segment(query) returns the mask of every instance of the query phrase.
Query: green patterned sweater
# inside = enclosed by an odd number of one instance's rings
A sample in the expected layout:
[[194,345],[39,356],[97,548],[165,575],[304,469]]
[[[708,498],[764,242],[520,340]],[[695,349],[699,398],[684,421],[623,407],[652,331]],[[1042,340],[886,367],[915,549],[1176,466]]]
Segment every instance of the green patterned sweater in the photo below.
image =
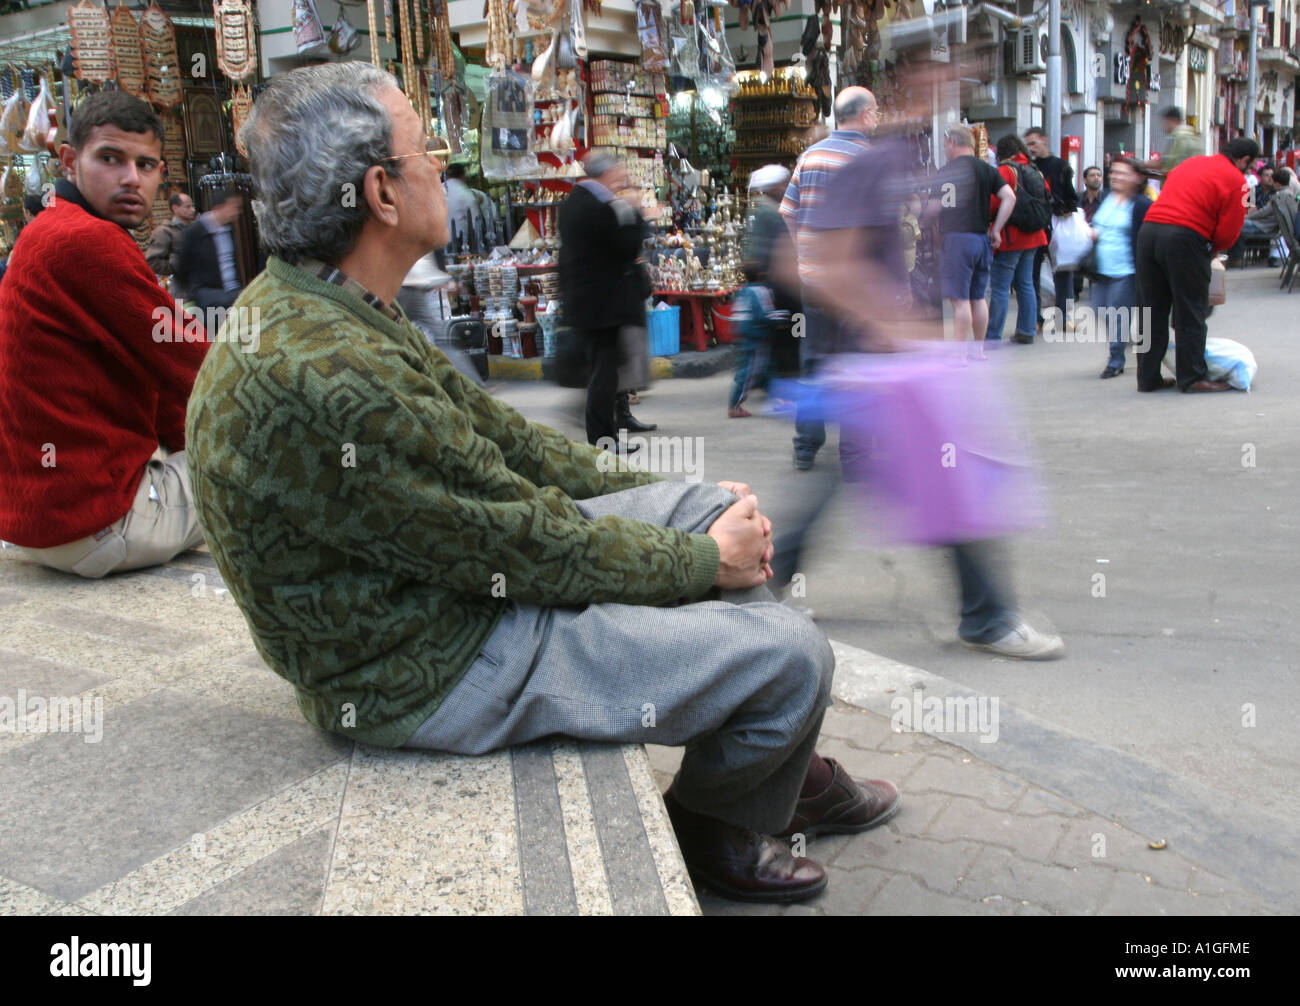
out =
[[572,502],[656,481],[657,475],[600,471],[599,451],[526,419],[460,374],[408,321],[394,322],[353,294],[272,257],[266,270],[243,292],[234,306],[260,308],[260,343],[251,353],[238,341],[214,342],[194,386],[187,417],[187,455],[198,511],[213,557],[245,617],[262,658],[293,685],[304,717],[318,726],[379,746],[400,747],[436,709],[472,663],[508,601],[565,606],[604,602],[657,605],[705,595],[715,579],[720,556],[712,538],[611,516],[588,520]]

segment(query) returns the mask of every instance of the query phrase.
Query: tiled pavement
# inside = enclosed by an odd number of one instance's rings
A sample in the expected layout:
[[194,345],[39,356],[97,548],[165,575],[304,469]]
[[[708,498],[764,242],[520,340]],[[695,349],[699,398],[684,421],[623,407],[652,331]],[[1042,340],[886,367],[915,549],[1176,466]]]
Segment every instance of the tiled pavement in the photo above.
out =
[[[826,866],[830,881],[826,892],[814,902],[786,907],[737,905],[700,891],[703,914],[872,915],[912,914],[923,915],[1220,915],[1259,914],[1274,910],[1258,897],[1202,869],[1174,848],[1150,849],[1149,843],[1160,839],[1140,835],[993,766],[961,748],[922,733],[893,733],[888,718],[837,701],[825,718],[819,752],[838,759],[855,778],[887,778],[901,786],[904,807],[892,821],[863,835],[826,837],[808,842],[807,855]],[[650,757],[660,784],[666,786],[681,757],[675,749],[650,747]]]
[[[521,778],[518,754],[466,759],[360,748],[306,725],[286,684],[263,666],[209,556],[193,552],[167,567],[90,583],[49,571],[0,550],[0,694],[102,698],[102,739],[92,744],[76,733],[0,733],[0,914],[248,914],[510,912],[544,908],[549,902],[525,905],[520,874],[530,861],[512,790]],[[701,894],[705,914],[890,914],[1258,913],[1276,908],[1198,866],[1174,847],[1154,852],[1143,837],[943,741],[925,735],[892,733],[882,715],[839,704],[827,714],[821,748],[860,777],[889,777],[904,787],[904,810],[892,823],[861,836],[815,840],[808,853],[828,865],[832,885],[817,901],[796,907],[738,906]],[[558,743],[548,752],[570,867],[569,908],[592,915],[639,908],[631,886],[602,868],[598,849],[611,820],[627,812],[609,809],[582,771],[589,751]],[[663,885],[661,908],[682,915],[697,910],[640,749],[623,749],[649,847],[642,860]],[[665,787],[679,752],[650,748],[658,783]]]
[[[0,914],[362,914],[463,913],[698,914],[698,908],[642,749],[555,742],[474,758],[369,749],[320,731],[303,721],[289,685],[264,666],[210,556],[190,552],[166,567],[88,582],[41,568],[9,548],[0,552],[0,700],[82,698],[88,715],[66,722],[81,732],[31,732],[0,716]],[[622,852],[615,862],[600,853],[615,846]]]

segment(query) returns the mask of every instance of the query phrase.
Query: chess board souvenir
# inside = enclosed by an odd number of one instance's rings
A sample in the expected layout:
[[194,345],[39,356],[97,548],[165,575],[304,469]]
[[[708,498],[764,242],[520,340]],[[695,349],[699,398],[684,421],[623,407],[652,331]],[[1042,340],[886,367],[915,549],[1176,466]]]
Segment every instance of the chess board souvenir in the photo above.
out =
[[112,52],[112,27],[106,9],[91,0],[83,0],[68,9],[68,22],[72,50],[75,62],[75,76],[80,80],[95,84],[102,84],[113,78],[114,64]]
[[124,5],[119,5],[113,12],[111,23],[112,31],[112,50],[118,84],[123,91],[138,97],[143,97],[145,90],[145,70],[140,35],[140,26],[134,14]]

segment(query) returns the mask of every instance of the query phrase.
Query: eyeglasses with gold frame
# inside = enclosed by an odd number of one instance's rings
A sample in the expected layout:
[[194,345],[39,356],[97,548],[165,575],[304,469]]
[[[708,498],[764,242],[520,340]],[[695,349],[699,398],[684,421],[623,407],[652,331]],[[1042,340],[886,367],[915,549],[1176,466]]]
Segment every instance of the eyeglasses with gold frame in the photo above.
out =
[[444,137],[438,136],[428,138],[425,150],[419,152],[392,156],[384,158],[381,163],[415,157],[431,157],[439,171],[446,171],[452,152],[448,142]]

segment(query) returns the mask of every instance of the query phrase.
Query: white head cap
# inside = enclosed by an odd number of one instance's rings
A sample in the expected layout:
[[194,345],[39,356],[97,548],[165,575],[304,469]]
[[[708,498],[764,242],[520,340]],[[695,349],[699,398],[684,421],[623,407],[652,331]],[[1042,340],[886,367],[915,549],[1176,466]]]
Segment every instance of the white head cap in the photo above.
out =
[[748,183],[748,189],[765,191],[778,186],[786,186],[791,176],[790,170],[782,165],[770,164],[762,167],[751,173]]

